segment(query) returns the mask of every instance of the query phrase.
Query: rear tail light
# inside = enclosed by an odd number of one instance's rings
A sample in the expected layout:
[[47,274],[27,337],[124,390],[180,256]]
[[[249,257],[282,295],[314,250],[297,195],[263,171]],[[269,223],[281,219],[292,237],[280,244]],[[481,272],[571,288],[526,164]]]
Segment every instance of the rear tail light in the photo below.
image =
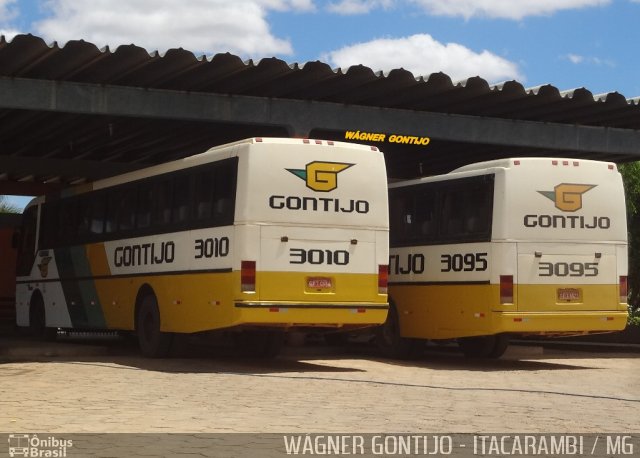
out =
[[388,285],[389,265],[379,265],[378,274],[378,294],[387,294],[388,290]]
[[255,292],[256,266],[256,261],[241,261],[241,292]]
[[500,304],[513,304],[513,275],[500,275]]
[[620,301],[620,303],[627,303],[628,297],[628,277],[626,276],[620,276],[619,279]]

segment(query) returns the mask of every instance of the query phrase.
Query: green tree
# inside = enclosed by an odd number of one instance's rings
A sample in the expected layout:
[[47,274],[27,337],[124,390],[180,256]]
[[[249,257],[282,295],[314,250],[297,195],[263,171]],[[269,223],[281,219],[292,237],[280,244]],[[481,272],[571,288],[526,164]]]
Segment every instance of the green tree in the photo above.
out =
[[7,200],[7,196],[3,195],[0,195],[0,213],[20,213],[20,209],[14,205],[10,204]]
[[631,310],[638,310],[640,307],[640,161],[620,165],[619,169],[622,175],[624,183],[626,198],[629,249],[629,270],[628,274],[629,294],[629,302]]

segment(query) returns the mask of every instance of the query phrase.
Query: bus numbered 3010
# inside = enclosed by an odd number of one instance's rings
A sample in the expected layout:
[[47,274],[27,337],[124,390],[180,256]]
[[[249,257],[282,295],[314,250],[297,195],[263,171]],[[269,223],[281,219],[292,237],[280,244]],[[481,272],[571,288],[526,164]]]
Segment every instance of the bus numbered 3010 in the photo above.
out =
[[627,318],[627,229],[623,183],[615,164],[588,160],[542,158],[518,158],[492,161],[465,166],[448,174],[391,184],[389,192],[390,234],[389,318],[379,333],[380,346],[391,356],[410,356],[427,339],[456,339],[466,356],[500,357],[507,348],[509,335],[570,335],[621,330],[625,327]]
[[385,163],[381,152],[369,146],[319,140],[254,138],[210,149],[201,154],[73,188],[63,193],[35,198],[25,210],[19,241],[16,298],[17,323],[49,338],[58,328],[135,331],[143,354],[154,357],[167,355],[175,334],[231,329],[252,354],[265,356],[277,353],[284,330],[293,327],[359,328],[384,323],[387,313],[388,212]]

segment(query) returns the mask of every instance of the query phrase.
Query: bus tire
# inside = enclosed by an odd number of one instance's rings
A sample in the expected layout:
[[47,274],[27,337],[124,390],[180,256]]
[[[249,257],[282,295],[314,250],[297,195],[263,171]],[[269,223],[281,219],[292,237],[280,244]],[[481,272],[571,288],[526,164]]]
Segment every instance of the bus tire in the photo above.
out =
[[490,353],[488,358],[492,358],[496,359],[499,358],[504,354],[507,349],[509,345],[509,336],[506,334],[497,334],[495,337],[495,342],[494,347]]
[[51,341],[55,341],[57,334],[57,328],[47,327],[46,324],[46,314],[43,297],[38,290],[32,297],[29,312],[29,334],[34,338],[38,340]]
[[497,335],[478,336],[459,338],[458,340],[458,344],[465,357],[470,358],[489,358],[496,359],[502,356],[508,347],[509,341],[507,334],[499,334]]
[[424,342],[419,339],[407,338],[400,336],[399,319],[395,305],[391,302],[386,321],[382,325],[377,327],[376,332],[375,341],[382,354],[386,357],[397,359],[410,359],[418,357],[421,351],[424,346]]
[[143,298],[137,312],[136,329],[140,350],[143,356],[154,358],[159,358],[166,357],[169,353],[173,339],[173,333],[161,332],[161,319],[156,297],[152,294],[147,294]]

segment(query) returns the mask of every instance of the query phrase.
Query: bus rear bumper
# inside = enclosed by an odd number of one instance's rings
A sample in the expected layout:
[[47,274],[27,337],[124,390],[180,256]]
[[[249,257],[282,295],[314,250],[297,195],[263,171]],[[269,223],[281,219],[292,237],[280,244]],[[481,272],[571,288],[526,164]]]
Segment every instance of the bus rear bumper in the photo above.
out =
[[539,334],[564,334],[569,335],[584,334],[594,332],[610,332],[624,330],[629,314],[625,311],[577,311],[575,312],[492,312],[492,327],[503,332]]
[[293,327],[357,327],[377,325],[383,324],[386,319],[389,306],[385,303],[321,303],[303,304],[292,302],[236,302],[235,307],[238,318],[238,325],[258,325]]

